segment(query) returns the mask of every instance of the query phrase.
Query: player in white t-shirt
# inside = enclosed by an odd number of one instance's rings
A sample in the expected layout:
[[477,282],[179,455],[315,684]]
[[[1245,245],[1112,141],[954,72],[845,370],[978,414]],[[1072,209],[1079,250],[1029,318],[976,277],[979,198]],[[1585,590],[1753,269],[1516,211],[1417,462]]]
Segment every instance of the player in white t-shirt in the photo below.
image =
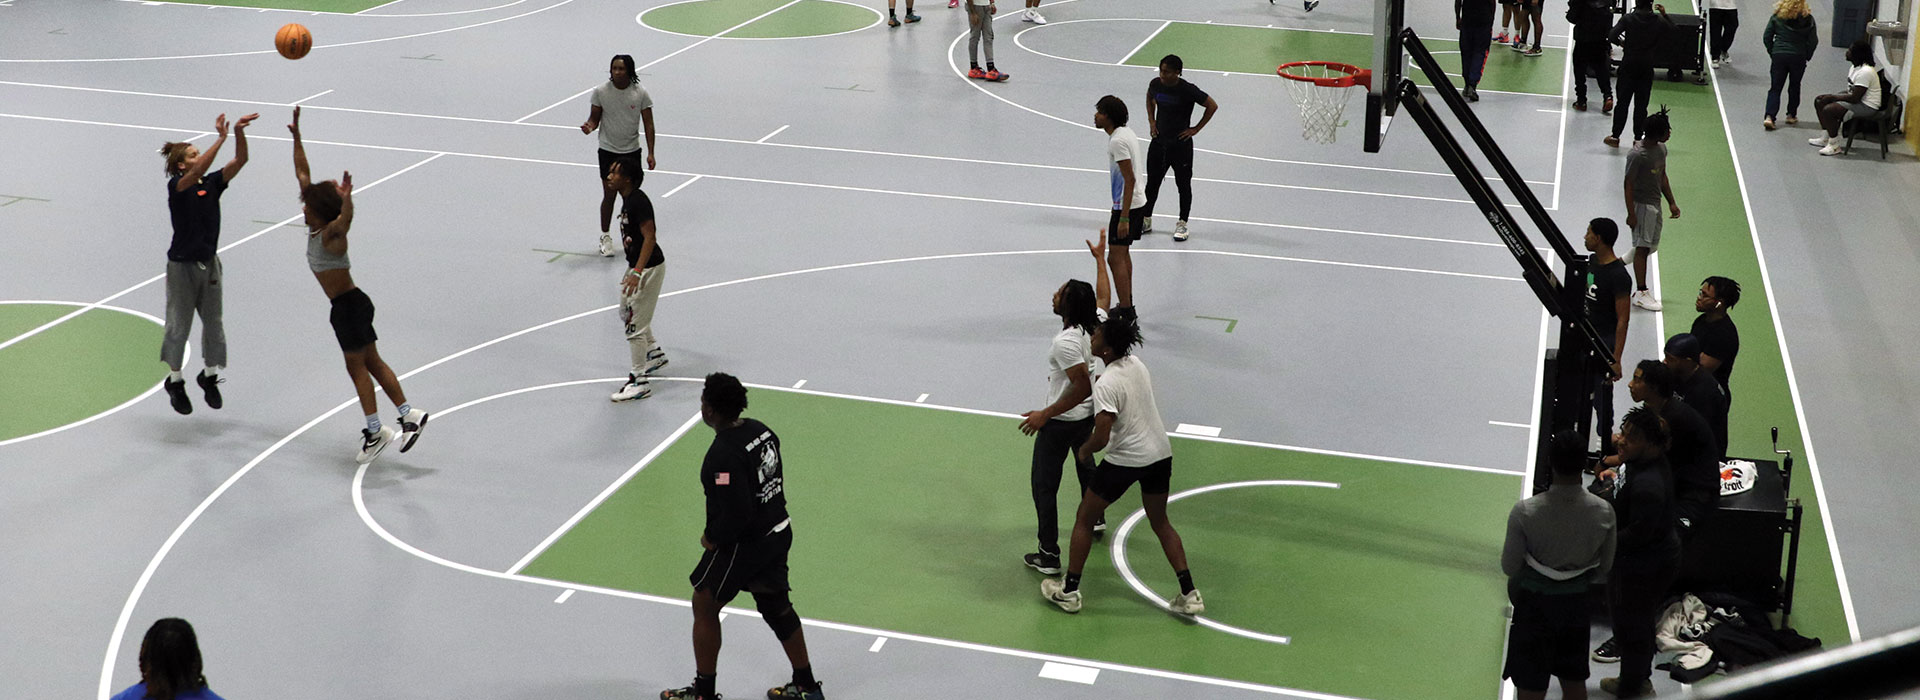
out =
[[[1091,334],[1105,318],[1110,296],[1110,287],[1104,264],[1105,231],[1101,230],[1099,242],[1086,241],[1095,261],[1096,285],[1072,278],[1052,295],[1052,310],[1063,326],[1053,339],[1048,356],[1048,404],[1043,408],[1022,413],[1021,432],[1036,437],[1032,454],[1031,487],[1038,520],[1038,550],[1023,557],[1025,565],[1049,576],[1060,574],[1060,551],[1058,541],[1058,489],[1062,479],[1063,461],[1073,455],[1081,494],[1092,485],[1092,460],[1081,460],[1075,452],[1093,433],[1092,384],[1101,364],[1091,351]],[[1096,530],[1104,530],[1104,521],[1096,523]]]
[[1821,148],[1820,155],[1837,155],[1843,152],[1840,136],[1841,125],[1850,113],[1857,118],[1873,117],[1882,106],[1881,81],[1870,41],[1862,37],[1847,50],[1846,56],[1850,64],[1847,92],[1817,96],[1814,105],[1821,125],[1826,131],[1825,135],[1809,139],[1810,144]]
[[1110,505],[1119,499],[1134,483],[1140,483],[1143,509],[1175,573],[1182,592],[1166,604],[1175,613],[1194,615],[1204,611],[1203,599],[1193,584],[1181,538],[1166,516],[1173,456],[1171,446],[1154,399],[1150,374],[1143,361],[1129,352],[1142,341],[1136,318],[1117,314],[1101,324],[1090,340],[1093,353],[1107,364],[1093,388],[1094,432],[1076,454],[1083,461],[1090,460],[1095,451],[1106,449],[1105,459],[1094,469],[1093,483],[1086,491],[1076,517],[1066,575],[1061,579],[1045,579],[1040,586],[1044,597],[1069,613],[1081,610],[1080,576],[1092,543],[1092,527]]
[[617,158],[642,150],[640,135],[644,124],[646,170],[655,169],[654,145],[655,133],[652,110],[653,102],[648,92],[638,84],[632,56],[623,54],[612,57],[609,68],[610,81],[592,90],[590,117],[580,128],[584,134],[591,134],[598,130],[598,152],[599,174],[603,196],[600,207],[600,255],[613,258],[620,249],[609,233],[617,194],[604,184],[612,164]]
[[1111,268],[1117,303],[1113,310],[1116,315],[1134,315],[1130,245],[1142,235],[1145,223],[1147,150],[1134,131],[1128,127],[1128,109],[1124,101],[1112,94],[1097,100],[1094,124],[1108,134],[1107,150],[1112,200],[1112,211],[1107,230],[1110,249],[1107,262]]

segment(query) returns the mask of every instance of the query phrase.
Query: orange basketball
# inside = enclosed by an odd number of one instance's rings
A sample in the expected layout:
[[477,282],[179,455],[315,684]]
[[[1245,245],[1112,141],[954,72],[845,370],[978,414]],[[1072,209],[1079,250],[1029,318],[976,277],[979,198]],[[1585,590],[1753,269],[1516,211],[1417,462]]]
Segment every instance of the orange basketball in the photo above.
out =
[[313,47],[313,39],[308,29],[300,24],[292,23],[284,26],[277,33],[275,42],[278,52],[287,59],[299,59],[305,56]]

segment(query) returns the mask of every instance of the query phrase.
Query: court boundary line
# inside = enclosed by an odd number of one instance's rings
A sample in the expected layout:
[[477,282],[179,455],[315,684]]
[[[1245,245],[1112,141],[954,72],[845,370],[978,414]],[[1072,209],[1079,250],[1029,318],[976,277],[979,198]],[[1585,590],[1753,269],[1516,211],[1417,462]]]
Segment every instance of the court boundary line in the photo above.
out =
[[[1172,24],[1175,22],[1170,19],[1165,21],[1118,61],[1112,64],[1118,66],[1130,65],[1129,61],[1142,49]],[[1018,36],[1034,28],[1029,28],[1016,34],[1016,44]],[[1061,22],[1065,24],[1071,22]],[[1043,25],[1037,25],[1036,28]]]
[[[695,424],[701,422],[704,413],[696,411],[692,416],[672,432],[628,470],[615,480],[512,565],[505,573],[518,574],[579,523],[583,519],[629,482],[668,448],[679,441]],[[549,386],[492,396],[482,400],[488,400],[545,388],[556,388]],[[567,385],[592,382],[603,383],[600,379],[578,381]],[[479,400],[461,406],[471,405]]]
[[[725,37],[734,41],[771,41],[816,39],[855,33],[866,30],[878,25],[886,18],[878,9],[865,5],[844,0],[819,0],[819,1],[856,7],[874,13],[875,21],[858,28],[825,34],[771,37]],[[703,38],[702,35],[690,34],[664,29],[646,22],[642,19],[647,13],[667,7],[703,1],[704,0],[677,0],[677,1],[651,7],[638,13],[635,17],[636,23],[643,27],[665,34],[693,38]]]
[[[655,170],[658,174],[805,187],[963,201],[1092,212],[1106,212],[1111,210],[1096,207],[930,193],[852,186],[665,170]],[[1324,227],[1208,217],[1190,217],[1190,221],[1374,237],[1468,246],[1505,247],[1495,242],[1396,234]],[[465,152],[306,139],[309,144],[452,156],[586,168],[595,167],[592,163],[574,162]],[[0,113],[0,118],[6,118],[171,132],[190,132],[194,130],[54,117]],[[289,137],[267,136],[250,136],[262,140],[290,141]],[[770,142],[762,145],[785,145]]]
[[[0,448],[47,436],[103,419],[131,407],[152,396],[163,388],[164,375],[161,380],[139,394],[116,406],[77,421],[38,432],[0,440]],[[164,330],[165,324],[163,319],[137,310],[116,306],[97,304],[90,308],[118,312],[149,320]],[[0,306],[33,304],[88,307],[88,303],[57,300],[0,300]],[[189,342],[182,355],[182,367],[186,366],[192,359],[192,348]]]

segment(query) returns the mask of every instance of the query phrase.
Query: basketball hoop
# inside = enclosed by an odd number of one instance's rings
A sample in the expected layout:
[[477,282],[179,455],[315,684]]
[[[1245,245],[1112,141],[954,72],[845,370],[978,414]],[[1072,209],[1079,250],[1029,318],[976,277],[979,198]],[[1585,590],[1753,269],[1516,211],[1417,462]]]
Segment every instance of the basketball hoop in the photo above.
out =
[[1337,128],[1344,124],[1342,116],[1349,94],[1347,89],[1357,86],[1369,89],[1371,82],[1371,71],[1347,64],[1324,61],[1304,61],[1289,63],[1279,66],[1275,73],[1288,80],[1288,93],[1299,108],[1301,114],[1303,138],[1325,144],[1334,143]]

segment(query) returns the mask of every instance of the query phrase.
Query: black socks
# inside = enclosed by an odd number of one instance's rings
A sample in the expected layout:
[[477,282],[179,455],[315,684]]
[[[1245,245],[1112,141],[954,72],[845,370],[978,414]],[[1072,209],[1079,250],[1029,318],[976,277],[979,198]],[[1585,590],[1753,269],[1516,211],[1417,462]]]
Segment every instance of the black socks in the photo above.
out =
[[1069,572],[1065,575],[1063,593],[1069,593],[1078,591],[1081,580],[1081,574]]
[[696,694],[703,698],[713,698],[717,696],[715,688],[716,675],[704,675],[696,674],[694,681],[693,687]]
[[1176,573],[1181,591],[1182,595],[1192,593],[1195,589],[1190,570],[1181,570]]
[[811,666],[795,669],[793,673],[793,684],[803,690],[813,690],[817,689],[818,683],[813,676]]

